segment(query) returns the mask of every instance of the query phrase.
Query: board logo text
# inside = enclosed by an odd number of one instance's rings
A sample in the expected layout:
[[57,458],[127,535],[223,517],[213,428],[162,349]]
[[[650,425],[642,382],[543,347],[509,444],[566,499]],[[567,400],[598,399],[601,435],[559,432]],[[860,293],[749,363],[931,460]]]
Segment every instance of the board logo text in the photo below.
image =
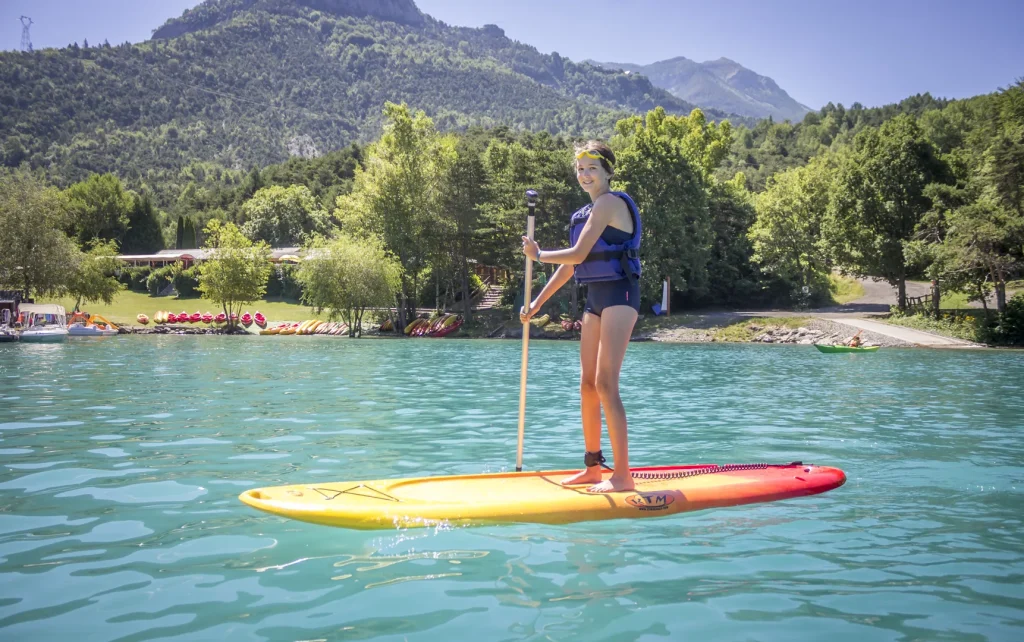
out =
[[641,510],[648,511],[655,511],[667,509],[676,500],[673,495],[666,493],[646,493],[628,496],[625,501],[631,505]]

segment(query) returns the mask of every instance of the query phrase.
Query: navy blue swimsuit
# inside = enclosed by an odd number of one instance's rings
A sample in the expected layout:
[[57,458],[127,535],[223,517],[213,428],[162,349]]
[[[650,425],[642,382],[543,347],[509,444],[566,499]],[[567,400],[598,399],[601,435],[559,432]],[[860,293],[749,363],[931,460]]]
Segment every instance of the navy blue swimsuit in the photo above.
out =
[[[593,282],[588,284],[588,291],[584,311],[600,317],[605,308],[621,305],[632,307],[639,312],[640,308],[640,298],[639,281],[625,278],[617,280]],[[601,238],[609,244],[621,244],[630,240],[633,235],[622,230],[608,225],[602,233]]]

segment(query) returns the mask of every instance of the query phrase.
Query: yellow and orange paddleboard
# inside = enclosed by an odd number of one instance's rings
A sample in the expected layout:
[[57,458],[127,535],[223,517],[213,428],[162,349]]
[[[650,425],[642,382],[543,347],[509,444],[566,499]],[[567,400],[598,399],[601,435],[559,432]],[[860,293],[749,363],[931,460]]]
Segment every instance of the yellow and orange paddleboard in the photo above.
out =
[[399,527],[423,527],[446,523],[453,525],[480,525],[524,522],[557,524],[608,519],[657,517],[704,509],[786,499],[822,493],[841,486],[847,478],[840,469],[795,463],[782,465],[752,464],[669,466],[632,469],[636,489],[630,492],[590,493],[587,485],[565,487],[559,482],[579,471],[543,471],[303,484],[252,489],[239,495],[242,502],[270,513],[307,522],[354,529],[387,529]]

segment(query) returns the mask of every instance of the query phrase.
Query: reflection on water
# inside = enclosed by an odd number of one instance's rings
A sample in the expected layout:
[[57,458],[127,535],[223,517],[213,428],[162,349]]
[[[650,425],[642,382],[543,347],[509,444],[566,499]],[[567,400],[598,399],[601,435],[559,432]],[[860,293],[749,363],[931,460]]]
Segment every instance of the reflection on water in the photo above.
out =
[[[630,416],[631,458],[639,465],[799,460],[842,467],[850,479],[843,488],[818,497],[647,520],[574,524],[349,531],[284,520],[250,509],[236,499],[246,488],[295,483],[505,471],[515,462],[520,344],[497,341],[374,341],[167,336],[0,347],[0,640],[49,639],[68,632],[84,640],[493,639],[497,640],[666,639],[1012,640],[1024,631],[1021,490],[1024,486],[1024,451],[1020,439],[1024,361],[1018,353],[884,350],[872,355],[823,355],[803,346],[631,345],[623,373],[623,396]],[[566,469],[580,464],[576,344],[532,344],[524,467]]]

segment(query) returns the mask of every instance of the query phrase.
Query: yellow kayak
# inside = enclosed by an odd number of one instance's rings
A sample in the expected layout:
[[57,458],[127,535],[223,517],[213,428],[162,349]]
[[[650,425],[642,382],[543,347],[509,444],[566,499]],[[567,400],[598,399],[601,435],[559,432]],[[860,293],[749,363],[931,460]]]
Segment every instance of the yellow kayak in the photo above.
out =
[[783,465],[753,464],[674,466],[632,469],[636,490],[603,494],[588,492],[588,485],[563,487],[561,480],[579,471],[552,471],[446,476],[383,480],[329,482],[253,489],[240,494],[241,502],[270,513],[307,522],[354,529],[387,529],[399,527],[424,527],[444,523],[455,525],[478,525],[523,522],[558,524],[605,519],[658,517],[710,508],[778,500],[821,493],[841,486],[847,478],[840,469],[795,463]]

